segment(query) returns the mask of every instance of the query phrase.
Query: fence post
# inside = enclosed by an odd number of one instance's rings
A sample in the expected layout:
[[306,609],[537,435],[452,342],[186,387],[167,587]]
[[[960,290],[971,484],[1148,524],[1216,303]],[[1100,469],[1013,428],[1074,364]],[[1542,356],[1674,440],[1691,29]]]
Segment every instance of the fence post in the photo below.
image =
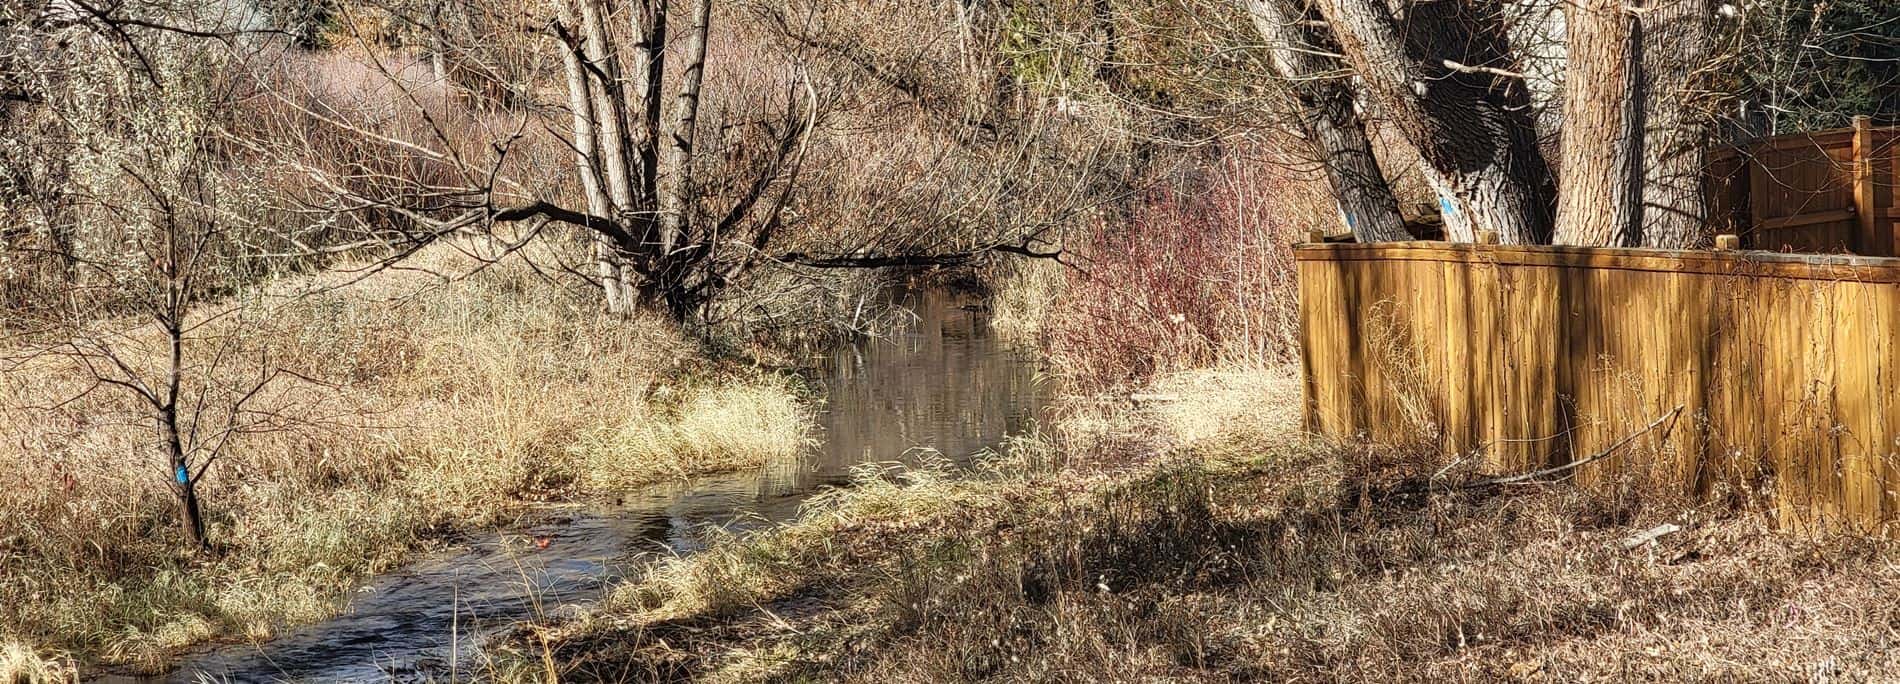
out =
[[1307,232],[1307,242],[1316,244],[1325,242],[1325,234],[1323,230],[1316,229],[1312,229]]
[[1738,235],[1734,234],[1718,234],[1715,239],[1715,249],[1719,251],[1733,251],[1740,249],[1740,240]]
[[1496,245],[1500,242],[1499,234],[1493,230],[1480,230],[1477,235],[1477,241],[1479,244]]
[[1872,155],[1874,150],[1873,131],[1870,117],[1862,115],[1853,117],[1852,161],[1852,196],[1856,219],[1855,247],[1858,253],[1866,255],[1889,255],[1893,246],[1890,240],[1881,240],[1875,233],[1877,210],[1874,204],[1874,196]]

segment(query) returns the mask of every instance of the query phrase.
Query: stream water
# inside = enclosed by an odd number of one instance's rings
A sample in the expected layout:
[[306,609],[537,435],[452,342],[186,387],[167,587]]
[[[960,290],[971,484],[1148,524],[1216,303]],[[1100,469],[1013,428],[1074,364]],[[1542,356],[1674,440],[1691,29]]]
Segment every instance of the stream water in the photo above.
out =
[[376,578],[334,619],[289,631],[267,642],[219,647],[196,655],[159,681],[397,681],[454,679],[486,637],[516,621],[575,610],[598,597],[606,585],[634,574],[654,558],[694,552],[707,526],[749,528],[793,518],[806,498],[825,487],[850,483],[852,467],[866,462],[899,461],[915,464],[932,452],[954,461],[966,461],[974,454],[1032,426],[1043,400],[1034,357],[1009,349],[993,338],[977,299],[935,291],[897,295],[917,315],[916,324],[900,335],[837,348],[813,362],[813,377],[823,386],[819,442],[792,461],[773,463],[759,471],[673,483],[633,493],[618,503],[574,510],[559,520],[534,527],[487,534],[395,573]]

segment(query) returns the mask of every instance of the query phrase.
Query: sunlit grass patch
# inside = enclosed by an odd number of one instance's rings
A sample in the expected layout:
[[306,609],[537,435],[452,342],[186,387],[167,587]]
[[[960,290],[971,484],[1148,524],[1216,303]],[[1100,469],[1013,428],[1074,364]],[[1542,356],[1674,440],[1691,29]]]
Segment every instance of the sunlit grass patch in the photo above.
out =
[[9,684],[61,684],[78,681],[77,672],[72,668],[70,660],[61,655],[44,653],[22,642],[0,636],[0,681]]
[[775,459],[790,459],[811,442],[808,433],[809,418],[793,394],[781,385],[761,380],[759,384],[724,385],[688,390],[690,397],[672,406],[629,405],[619,424],[582,434],[570,449],[585,489],[611,489],[706,473],[757,468]]
[[1299,378],[1295,369],[1281,366],[1228,366],[1171,373],[1160,377],[1147,393],[1155,397],[1154,412],[1179,446],[1265,446],[1266,441],[1283,444],[1299,438]]
[[[1086,452],[1003,460],[969,471],[866,472],[855,488],[832,493],[785,526],[716,539],[705,553],[664,562],[648,579],[622,587],[598,614],[546,630],[556,673],[583,678],[622,673],[712,681],[946,682],[1059,680],[1077,672],[1106,681],[1264,681],[1506,679],[1739,679],[1876,678],[1899,664],[1883,635],[1900,610],[1878,599],[1900,584],[1900,553],[1890,541],[1848,537],[1786,539],[1759,517],[1670,499],[1640,499],[1561,483],[1467,489],[1446,485],[1427,494],[1386,490],[1396,480],[1446,474],[1432,455],[1305,440],[1296,430],[1298,385],[1273,374],[1232,369],[1163,377],[1135,409],[1090,416],[1084,427],[1126,422],[1133,437],[1167,433],[1172,443],[1145,463],[1094,470]],[[1682,530],[1634,548],[1625,541],[1667,520]],[[1038,442],[1059,452],[1073,443]]]
[[867,525],[891,534],[929,522],[945,510],[986,508],[1000,504],[971,483],[952,476],[948,463],[937,462],[915,470],[891,464],[867,464],[855,470],[853,486],[821,493],[812,498],[796,521],[754,532],[734,533],[711,528],[704,551],[659,562],[642,580],[617,587],[603,604],[604,613],[639,614],[643,620],[694,614],[717,614],[770,600],[802,585],[853,550],[830,542],[843,534],[863,534]]

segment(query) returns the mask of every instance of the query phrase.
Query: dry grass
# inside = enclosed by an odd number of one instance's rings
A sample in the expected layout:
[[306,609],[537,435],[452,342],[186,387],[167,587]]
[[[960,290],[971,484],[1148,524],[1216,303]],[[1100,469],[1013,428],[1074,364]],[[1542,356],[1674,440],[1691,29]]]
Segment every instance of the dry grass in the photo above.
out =
[[790,458],[810,440],[803,438],[808,421],[803,408],[783,387],[770,385],[715,386],[694,391],[689,399],[673,407],[634,406],[619,424],[584,436],[572,448],[584,489],[601,490],[708,472],[757,468],[769,460]]
[[78,681],[75,670],[67,659],[42,653],[20,642],[0,637],[0,681],[9,684],[49,684]]
[[[201,485],[218,553],[206,558],[183,551],[164,474],[146,423],[121,396],[103,390],[54,409],[12,409],[0,414],[0,463],[15,484],[0,495],[0,622],[9,637],[94,659],[156,668],[181,647],[208,639],[265,638],[283,626],[325,618],[367,577],[463,530],[511,523],[533,512],[528,504],[712,470],[753,467],[803,441],[805,421],[787,378],[706,361],[695,346],[662,321],[613,319],[596,313],[589,299],[538,281],[522,263],[509,261],[448,285],[429,272],[467,272],[470,263],[445,246],[408,264],[421,270],[386,273],[348,289],[274,305],[261,332],[274,362],[325,382],[285,384],[280,401],[311,421],[285,430],[241,436]],[[72,395],[83,385],[73,369],[45,364],[5,379],[22,407]]]
[[[1302,441],[1287,430],[1297,405],[1297,385],[1269,371],[1225,371],[1164,379],[1180,398],[1149,413],[1145,425],[1173,433],[1177,447],[1145,468],[1108,473],[1088,468],[1042,468],[1007,459],[990,472],[956,481],[932,477],[904,488],[877,480],[814,508],[797,525],[729,541],[663,567],[653,580],[626,588],[604,613],[548,632],[559,673],[572,680],[841,681],[879,682],[1016,681],[1868,680],[1893,671],[1900,607],[1884,599],[1900,585],[1900,549],[1885,541],[1848,537],[1791,537],[1770,531],[1758,516],[1635,495],[1612,484],[1588,491],[1561,484],[1413,492],[1402,485],[1445,469],[1443,459],[1414,452],[1333,447]],[[1631,549],[1620,541],[1666,520],[1684,529]]]
[[1070,274],[1064,271],[1066,267],[1053,260],[1012,260],[993,267],[994,272],[989,279],[995,284],[990,302],[992,308],[990,324],[1003,338],[1014,342],[1033,343],[1044,330],[1044,325],[1054,313],[1053,307],[1060,296]]

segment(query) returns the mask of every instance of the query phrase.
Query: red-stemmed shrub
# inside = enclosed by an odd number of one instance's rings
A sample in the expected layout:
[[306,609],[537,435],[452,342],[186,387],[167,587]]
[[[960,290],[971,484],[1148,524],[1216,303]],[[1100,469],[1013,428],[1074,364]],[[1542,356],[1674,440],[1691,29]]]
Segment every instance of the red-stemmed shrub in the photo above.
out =
[[1329,220],[1330,200],[1307,172],[1279,163],[1272,156],[1229,153],[1182,180],[1154,188],[1124,219],[1106,219],[1092,229],[1079,269],[1072,269],[1044,330],[1045,342],[1058,368],[1075,381],[1101,386],[1131,383],[1167,370],[1226,363],[1275,364],[1293,359],[1297,336],[1297,293],[1290,245],[1308,229]]

